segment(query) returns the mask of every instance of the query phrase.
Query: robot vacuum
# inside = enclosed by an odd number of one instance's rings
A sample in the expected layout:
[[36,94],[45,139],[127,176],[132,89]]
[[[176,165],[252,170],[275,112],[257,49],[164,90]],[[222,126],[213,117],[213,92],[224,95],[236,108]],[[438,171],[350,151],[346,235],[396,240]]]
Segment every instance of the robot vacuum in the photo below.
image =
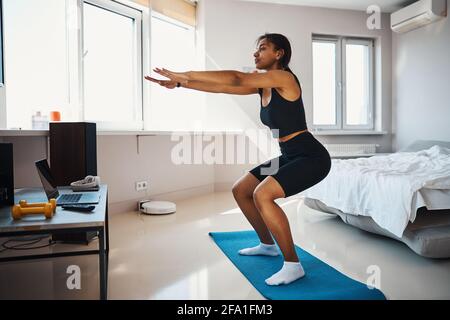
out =
[[165,201],[144,200],[139,202],[139,209],[142,213],[150,215],[161,215],[175,213],[176,209],[176,204],[171,202]]

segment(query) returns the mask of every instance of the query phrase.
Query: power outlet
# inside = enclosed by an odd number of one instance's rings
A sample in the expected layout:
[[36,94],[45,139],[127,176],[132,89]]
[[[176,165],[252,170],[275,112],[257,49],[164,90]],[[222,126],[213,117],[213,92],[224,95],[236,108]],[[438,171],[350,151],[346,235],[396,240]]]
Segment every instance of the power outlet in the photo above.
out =
[[138,183],[137,181],[135,185],[136,191],[140,191],[147,190],[148,188],[148,182],[146,181],[139,181]]

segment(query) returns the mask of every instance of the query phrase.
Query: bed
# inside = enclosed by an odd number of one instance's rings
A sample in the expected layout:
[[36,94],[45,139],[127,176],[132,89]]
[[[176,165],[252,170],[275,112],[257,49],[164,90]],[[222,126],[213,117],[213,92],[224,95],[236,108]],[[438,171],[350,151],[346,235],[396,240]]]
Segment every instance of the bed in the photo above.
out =
[[[343,222],[366,231],[395,239],[402,242],[419,255],[429,258],[450,258],[450,142],[442,141],[420,140],[393,154],[385,156],[376,156],[369,159],[333,160],[333,165],[329,175],[317,185],[299,194],[304,200],[304,204],[312,209],[339,216]],[[378,170],[377,165],[382,169]]]

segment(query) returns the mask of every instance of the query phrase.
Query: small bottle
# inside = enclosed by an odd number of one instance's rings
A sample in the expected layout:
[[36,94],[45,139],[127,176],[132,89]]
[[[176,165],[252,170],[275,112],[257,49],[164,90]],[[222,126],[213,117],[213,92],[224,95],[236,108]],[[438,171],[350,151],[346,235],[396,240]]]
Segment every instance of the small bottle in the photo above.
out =
[[37,130],[48,130],[49,126],[49,122],[47,116],[43,116],[40,111],[37,111],[35,115],[32,116],[32,129]]

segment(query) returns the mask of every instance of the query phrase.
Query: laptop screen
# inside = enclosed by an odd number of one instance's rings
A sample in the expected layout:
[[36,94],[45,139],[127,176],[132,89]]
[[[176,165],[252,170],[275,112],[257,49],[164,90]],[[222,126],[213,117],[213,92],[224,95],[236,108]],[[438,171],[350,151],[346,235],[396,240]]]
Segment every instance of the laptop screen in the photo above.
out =
[[48,199],[54,198],[56,199],[59,195],[59,193],[55,185],[54,180],[49,167],[48,163],[46,159],[45,159],[35,162],[35,163],[39,176]]

